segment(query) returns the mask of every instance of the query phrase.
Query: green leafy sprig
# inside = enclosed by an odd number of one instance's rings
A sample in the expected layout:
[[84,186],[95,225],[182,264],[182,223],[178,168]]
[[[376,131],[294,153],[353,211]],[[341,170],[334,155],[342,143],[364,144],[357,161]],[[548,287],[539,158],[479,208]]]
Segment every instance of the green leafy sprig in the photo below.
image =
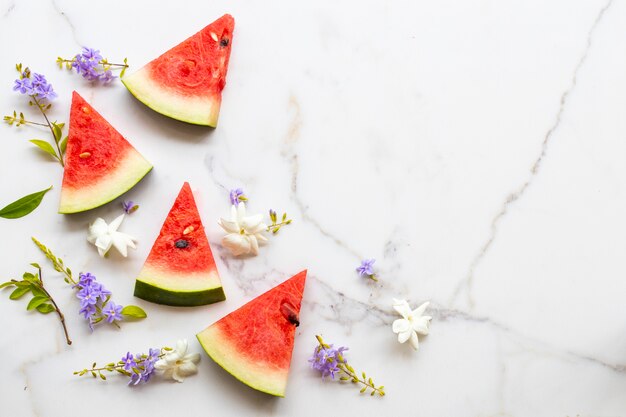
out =
[[280,222],[278,222],[278,217],[276,211],[269,209],[269,216],[272,222],[270,226],[268,226],[267,231],[273,234],[277,234],[282,226],[288,225],[292,223],[292,219],[287,219],[287,212],[283,213],[282,217]]
[[12,301],[19,299],[30,292],[32,296],[27,306],[27,311],[35,310],[43,314],[48,314],[54,311],[57,313],[63,328],[67,344],[71,346],[72,342],[69,336],[65,321],[65,317],[52,297],[45,287],[42,278],[41,267],[35,262],[30,264],[37,269],[37,273],[24,272],[22,280],[12,279],[0,285],[0,289],[7,287],[16,287],[9,297]]
[[[324,365],[337,368],[343,375],[338,379],[343,382],[349,382],[362,385],[360,392],[361,394],[366,393],[367,390],[371,390],[370,395],[373,396],[377,394],[381,397],[385,395],[384,386],[377,386],[374,382],[372,378],[367,376],[365,372],[358,373],[346,360],[340,349],[333,349],[332,346],[325,343],[320,335],[315,335],[319,344],[316,348],[312,361],[321,361],[325,356],[328,363],[317,364],[318,368]],[[327,355],[319,355],[324,352]]]
[[40,204],[45,194],[53,188],[51,186],[44,190],[27,195],[0,209],[0,217],[8,219],[14,219],[23,217],[35,210]]
[[[50,130],[53,140],[52,142],[45,141],[40,139],[32,139],[30,142],[64,166],[64,159],[67,142],[67,136],[63,137],[63,129],[66,124],[55,121],[51,122],[46,113],[51,107],[52,103],[47,103],[35,94],[29,95],[29,105],[37,107],[46,122],[44,123],[27,120],[22,112],[18,114],[15,110],[12,115],[4,116],[3,120],[10,125],[14,125],[17,127],[24,125],[32,125],[46,127]],[[25,69],[21,63],[14,66],[19,73],[19,79],[30,78],[31,72],[27,66]]]
[[[55,255],[51,250],[34,237],[31,237],[36,246],[43,252],[46,257],[52,264],[55,271],[62,273],[64,276],[64,281],[76,290],[80,290],[81,286],[81,282],[74,279],[71,269],[65,265],[63,260]],[[147,317],[146,313],[141,307],[133,305],[127,305],[122,308],[120,313],[126,320],[133,319],[142,319]],[[90,318],[90,325],[98,324],[104,320],[104,316],[102,314],[102,307],[107,305],[107,303],[111,300],[111,296],[109,294],[102,303],[97,303],[95,306],[95,318]],[[111,323],[119,328],[118,323],[114,321]]]

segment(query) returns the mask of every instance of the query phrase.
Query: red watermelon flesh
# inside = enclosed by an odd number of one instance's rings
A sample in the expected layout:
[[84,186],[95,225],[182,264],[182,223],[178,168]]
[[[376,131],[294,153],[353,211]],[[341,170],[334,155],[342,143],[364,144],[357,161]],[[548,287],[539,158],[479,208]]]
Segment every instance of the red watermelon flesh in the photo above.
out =
[[238,379],[257,390],[278,396],[284,396],[288,377],[296,329],[299,324],[299,315],[306,278],[305,270],[249,302],[221,319],[196,336],[209,356],[221,366]]
[[150,301],[162,304],[180,306],[191,306],[202,305],[224,300],[225,296],[209,243],[200,217],[190,185],[185,182],[165,221],[145,263],[136,281],[135,296]]
[[234,18],[230,15],[226,14],[197,33],[166,52],[146,65],[135,73],[125,77],[122,81],[133,95],[149,107],[156,111],[173,118],[190,123],[216,127],[221,101],[221,93],[225,85],[234,28]]
[[74,90],[70,114],[70,124],[65,159],[65,167],[61,195],[59,213],[71,213],[85,211],[102,205],[114,199],[130,189],[153,168],[121,134]]

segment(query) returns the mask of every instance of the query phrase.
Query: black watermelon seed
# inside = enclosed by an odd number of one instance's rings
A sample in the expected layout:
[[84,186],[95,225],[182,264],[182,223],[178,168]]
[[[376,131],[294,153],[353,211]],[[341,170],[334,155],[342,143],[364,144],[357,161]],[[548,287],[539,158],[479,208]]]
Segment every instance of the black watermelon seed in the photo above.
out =
[[178,248],[187,248],[189,245],[189,241],[182,239],[180,239],[175,242],[175,246]]
[[220,42],[220,44],[223,48],[224,47],[228,46],[229,42],[229,39],[227,38],[222,38]]

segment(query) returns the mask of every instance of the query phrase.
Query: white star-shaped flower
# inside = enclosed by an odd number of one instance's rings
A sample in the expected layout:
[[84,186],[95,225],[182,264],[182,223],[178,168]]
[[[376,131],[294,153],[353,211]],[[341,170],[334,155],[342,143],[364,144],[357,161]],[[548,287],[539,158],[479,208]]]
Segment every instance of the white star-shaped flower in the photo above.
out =
[[90,224],[87,239],[88,241],[96,246],[101,257],[104,257],[111,247],[114,246],[125,258],[127,255],[127,247],[136,248],[135,243],[137,239],[127,234],[117,231],[124,219],[124,213],[108,224],[101,218],[97,218]]
[[231,220],[221,218],[218,223],[227,233],[222,240],[222,245],[230,250],[236,256],[251,253],[257,256],[260,243],[261,245],[269,240],[261,233],[267,230],[267,225],[262,221],[264,217],[260,214],[250,216],[246,216],[246,208],[244,202],[239,202],[237,206],[231,206]]
[[197,353],[191,354],[187,354],[188,346],[187,340],[183,339],[178,341],[175,349],[167,353],[159,360],[155,363],[154,367],[163,374],[164,377],[173,379],[179,382],[183,382],[184,378],[197,372],[196,364],[200,361],[200,355]]
[[393,308],[403,317],[394,321],[392,325],[393,332],[398,334],[398,342],[405,343],[408,339],[415,350],[419,349],[418,334],[426,336],[429,332],[429,324],[432,317],[423,314],[430,302],[424,303],[412,311],[407,301],[403,300],[393,299]]

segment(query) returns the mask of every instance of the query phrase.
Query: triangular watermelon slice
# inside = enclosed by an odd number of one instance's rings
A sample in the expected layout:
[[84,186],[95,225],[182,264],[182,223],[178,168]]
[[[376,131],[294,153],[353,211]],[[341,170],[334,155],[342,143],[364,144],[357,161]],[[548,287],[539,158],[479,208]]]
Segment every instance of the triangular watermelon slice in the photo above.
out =
[[296,328],[299,324],[299,314],[306,278],[307,271],[305,270],[249,302],[196,335],[199,341],[206,352],[212,359],[239,380],[253,388],[272,395],[284,397],[290,365]]
[[135,97],[153,110],[170,117],[188,123],[216,127],[222,98],[221,94],[224,87],[231,49],[235,19],[230,15],[226,14],[197,33],[153,60],[136,72],[123,78],[122,82]]
[[89,210],[109,202],[129,190],[137,183],[152,169],[152,165],[111,125],[88,103],[74,90],[71,103],[69,132],[65,157],[65,166],[61,194],[59,213],[69,214]]
[[225,296],[212,253],[190,186],[185,182],[165,221],[145,263],[136,281],[134,295],[145,300],[161,304],[176,306],[199,306],[225,300]]

